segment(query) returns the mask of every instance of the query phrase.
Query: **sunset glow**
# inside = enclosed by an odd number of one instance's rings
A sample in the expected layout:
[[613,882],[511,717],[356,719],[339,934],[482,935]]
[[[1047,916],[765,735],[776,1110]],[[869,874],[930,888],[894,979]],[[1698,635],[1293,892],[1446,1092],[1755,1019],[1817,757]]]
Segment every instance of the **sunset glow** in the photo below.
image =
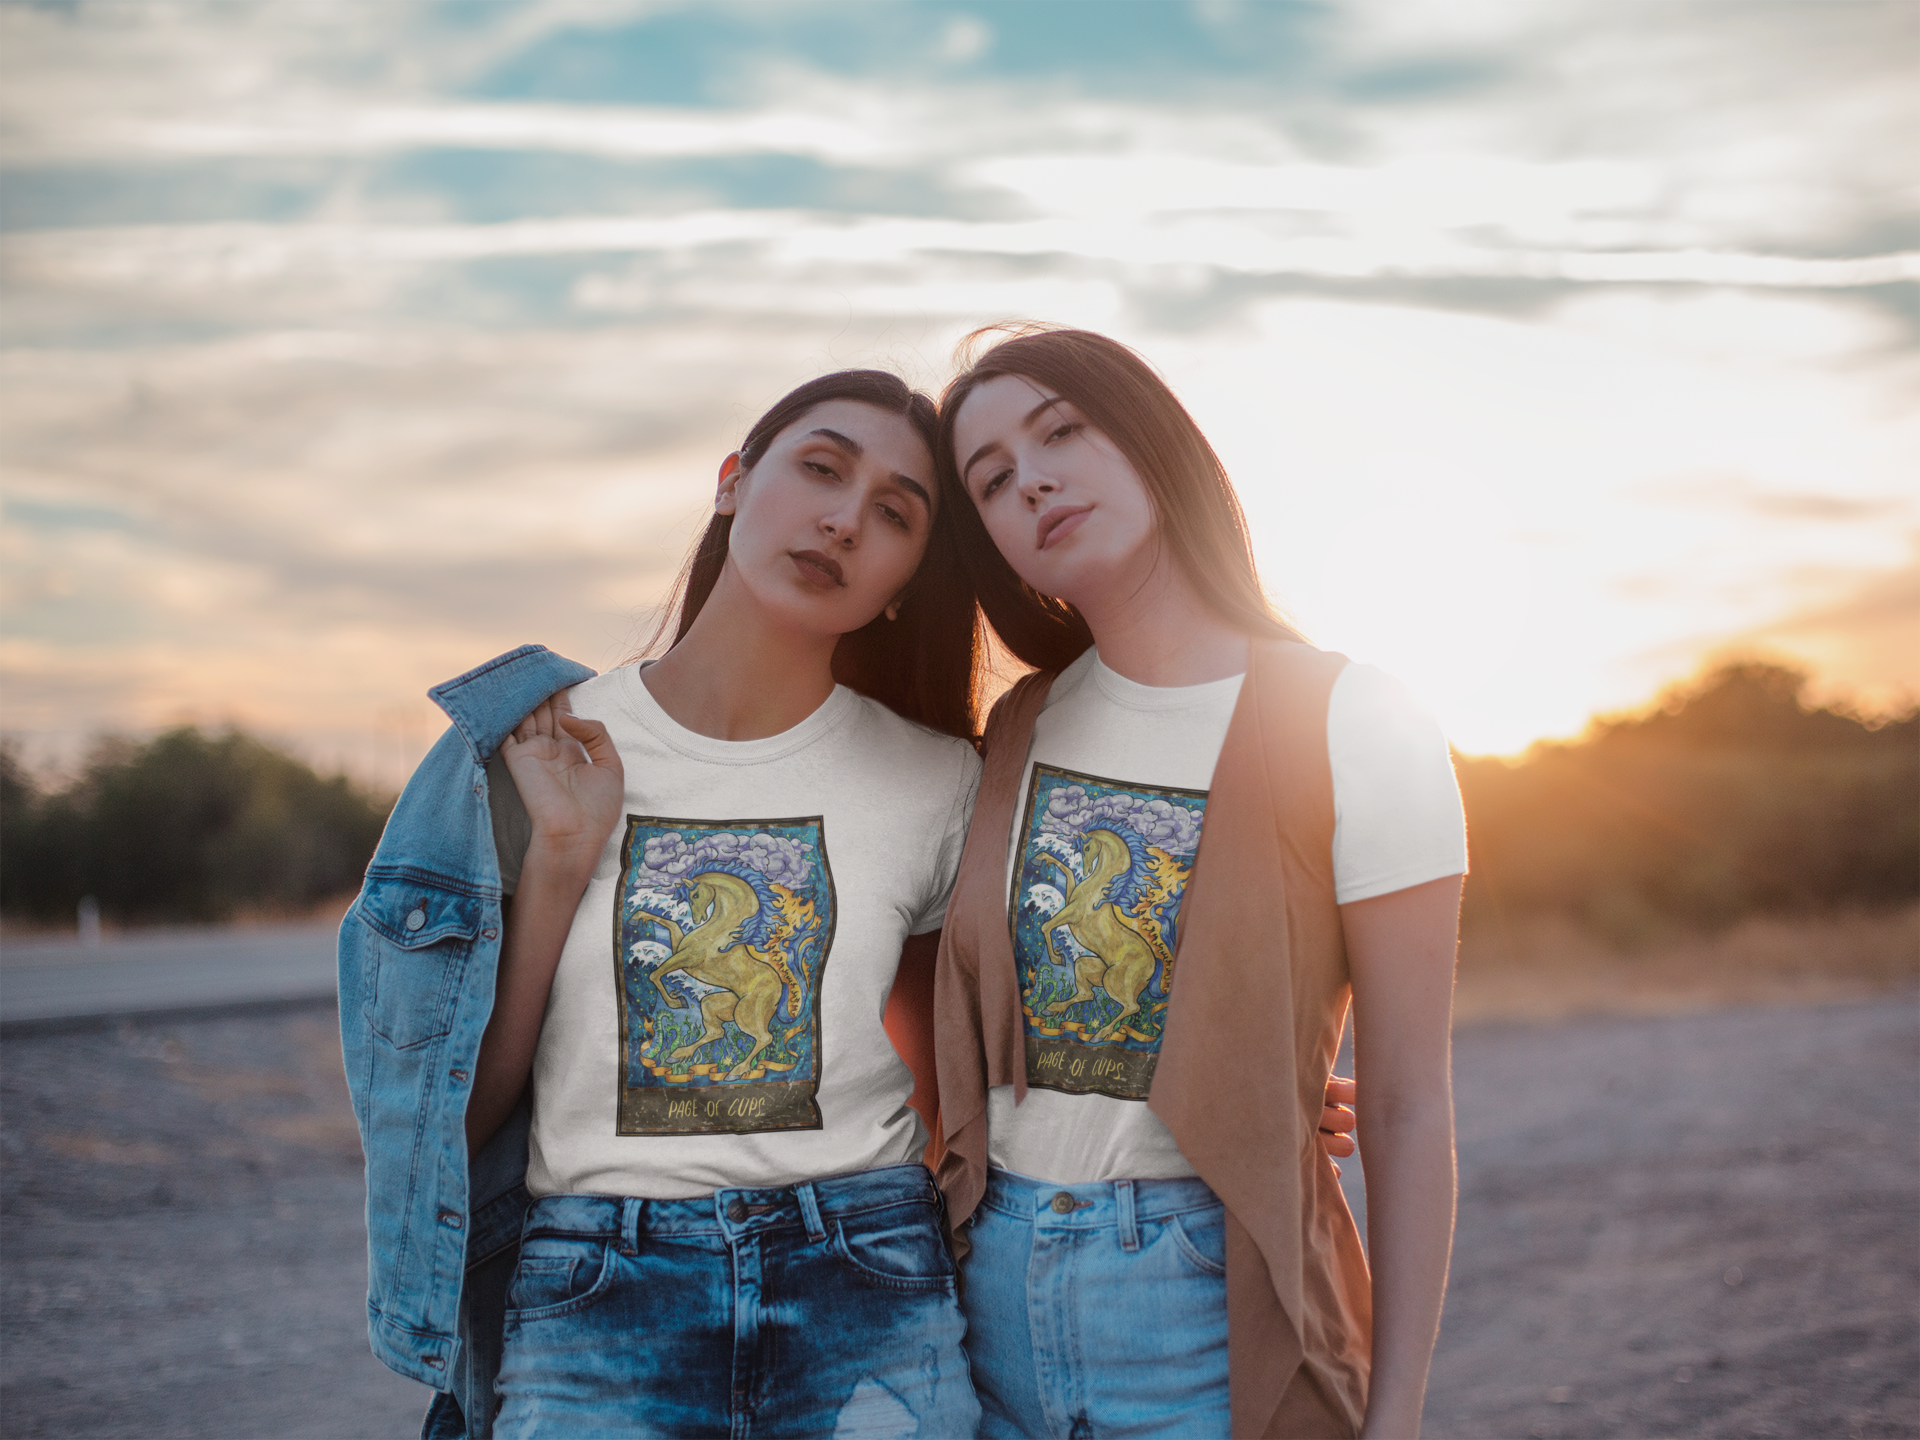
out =
[[602,668],[630,655],[709,503],[715,467],[769,400],[822,369],[880,364],[937,389],[968,329],[1011,316],[1090,325],[1133,343],[1169,376],[1239,483],[1268,587],[1314,639],[1407,679],[1465,751],[1506,753],[1647,697],[1716,655],[1767,652],[1807,666],[1820,694],[1884,709],[1920,698],[1920,382],[1916,192],[1891,136],[1915,131],[1920,12],[1910,5],[1455,6],[1130,4],[1092,35],[1083,4],[529,4],[493,7],[0,8],[4,438],[0,724],[35,762],[70,762],[91,735],[231,719],[386,785],[398,782],[441,724],[424,689],[510,645],[536,639]]

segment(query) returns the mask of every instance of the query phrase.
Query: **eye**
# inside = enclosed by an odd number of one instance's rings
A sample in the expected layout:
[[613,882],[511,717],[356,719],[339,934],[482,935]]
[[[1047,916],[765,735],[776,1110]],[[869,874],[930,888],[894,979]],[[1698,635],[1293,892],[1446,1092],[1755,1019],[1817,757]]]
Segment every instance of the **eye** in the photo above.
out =
[[982,486],[979,493],[979,500],[983,502],[993,496],[1010,478],[1011,470],[1001,470],[990,475]]
[[1047,442],[1051,443],[1068,437],[1083,428],[1080,422],[1067,421],[1062,423],[1047,434]]
[[839,476],[837,472],[824,463],[812,460],[804,460],[802,465],[808,470],[825,477],[838,480]]
[[880,502],[876,506],[887,521],[904,531],[911,531],[911,523],[906,516],[893,506],[884,502]]

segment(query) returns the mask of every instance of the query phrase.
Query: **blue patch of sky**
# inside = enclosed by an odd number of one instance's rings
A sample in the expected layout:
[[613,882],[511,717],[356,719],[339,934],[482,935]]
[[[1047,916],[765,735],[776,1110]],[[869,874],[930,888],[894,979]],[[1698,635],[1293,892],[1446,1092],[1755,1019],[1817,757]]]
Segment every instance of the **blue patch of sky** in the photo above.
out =
[[73,652],[103,650],[135,641],[163,637],[178,639],[178,633],[147,606],[129,603],[123,596],[99,594],[82,588],[67,594],[40,594],[26,604],[10,605],[2,631],[9,637],[55,644]]
[[127,534],[151,533],[152,527],[143,524],[124,512],[101,506],[76,503],[50,502],[10,497],[5,501],[4,512],[9,524],[43,533],[70,531],[112,532]]
[[589,214],[668,215],[703,209],[808,209],[851,214],[1008,218],[1015,202],[1000,192],[958,188],[923,170],[831,165],[808,157],[760,154],[660,160],[628,160],[555,153],[437,149],[418,151],[384,162],[369,174],[363,193],[376,211],[385,196],[433,197],[453,220],[488,224],[531,216]]
[[157,306],[153,313],[135,313],[135,306],[103,304],[90,293],[53,297],[17,291],[6,296],[0,334],[7,348],[22,349],[45,346],[77,351],[113,352],[149,347],[189,346],[256,332],[263,326],[259,315],[240,313],[217,315],[187,313]]
[[[471,82],[465,94],[492,99],[755,108],[770,102],[805,105],[806,93],[756,94],[767,62],[782,62],[820,73],[878,81],[980,78],[1051,79],[1067,91],[1118,99],[1154,99],[1204,88],[1222,77],[1308,78],[1324,63],[1324,42],[1338,15],[1335,6],[1269,1],[1214,8],[1164,0],[982,0],[965,6],[913,3],[807,4],[780,1],[678,10],[611,27],[584,25],[551,33]],[[956,22],[984,26],[987,42],[972,56],[950,54],[945,43]]]
[[130,164],[98,163],[0,168],[0,231],[156,224],[189,224],[239,220],[283,222],[308,214],[351,163],[328,159],[303,160],[198,159]]
[[1512,66],[1485,54],[1472,56],[1429,57],[1386,66],[1358,68],[1343,76],[1340,87],[1343,98],[1357,102],[1389,105],[1398,102],[1422,102],[1472,93],[1483,94],[1497,86],[1512,73]]
[[425,270],[401,296],[391,298],[382,313],[387,316],[407,315],[432,323],[455,317],[466,326],[550,326],[558,322],[572,324],[584,318],[570,303],[574,284],[587,274],[624,267],[630,257],[624,254],[593,253],[526,256],[502,256],[441,265]]

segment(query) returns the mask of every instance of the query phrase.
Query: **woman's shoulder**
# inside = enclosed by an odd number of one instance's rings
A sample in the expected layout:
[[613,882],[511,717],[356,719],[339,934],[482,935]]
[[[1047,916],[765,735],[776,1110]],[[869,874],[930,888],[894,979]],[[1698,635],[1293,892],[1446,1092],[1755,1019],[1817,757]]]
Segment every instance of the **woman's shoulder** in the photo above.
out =
[[1328,720],[1330,735],[1356,729],[1419,733],[1423,736],[1439,734],[1439,726],[1432,713],[1407,685],[1380,667],[1368,663],[1348,662],[1338,673],[1330,690]]
[[852,691],[849,736],[860,749],[878,759],[904,763],[924,774],[949,771],[965,774],[977,770],[980,762],[971,742],[905,718],[880,701]]

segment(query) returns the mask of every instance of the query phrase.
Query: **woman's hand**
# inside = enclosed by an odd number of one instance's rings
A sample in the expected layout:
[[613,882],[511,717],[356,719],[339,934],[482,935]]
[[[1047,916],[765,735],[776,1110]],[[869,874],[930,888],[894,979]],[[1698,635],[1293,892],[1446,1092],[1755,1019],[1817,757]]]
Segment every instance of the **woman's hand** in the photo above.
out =
[[477,1151],[499,1128],[527,1086],[554,977],[574,916],[621,810],[624,793],[624,768],[603,724],[572,716],[565,691],[544,700],[502,743],[501,752],[532,824],[532,834],[506,921],[491,1014],[476,1061],[465,1119],[470,1150]]
[[1355,1081],[1334,1074],[1329,1079],[1318,1129],[1321,1146],[1332,1158],[1347,1158],[1357,1153],[1357,1145],[1353,1135],[1357,1121],[1353,1106],[1356,1094]]
[[573,716],[564,690],[539,704],[502,743],[501,752],[533,827],[529,852],[542,851],[547,862],[564,871],[592,871],[619,816],[624,793],[624,769],[603,723]]

